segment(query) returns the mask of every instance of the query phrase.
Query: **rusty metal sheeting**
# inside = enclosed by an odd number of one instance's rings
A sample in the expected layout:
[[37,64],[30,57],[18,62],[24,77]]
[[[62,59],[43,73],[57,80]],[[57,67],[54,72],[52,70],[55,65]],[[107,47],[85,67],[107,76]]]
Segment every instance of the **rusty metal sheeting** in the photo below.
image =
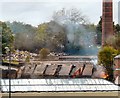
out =
[[70,71],[72,67],[72,65],[69,65],[63,64],[60,71],[59,72],[59,76],[69,76]]
[[51,65],[48,65],[48,66],[45,72],[45,75],[47,75],[50,76],[48,75],[54,76],[57,68],[58,66],[55,64]]
[[86,65],[85,63],[85,68],[83,70],[82,76],[92,76],[93,64],[89,63],[87,63]]
[[32,73],[33,75],[33,73],[35,66],[36,65],[30,64],[25,66],[22,76],[23,75],[24,76],[28,76],[28,79]]
[[37,64],[39,65],[35,64],[27,65],[24,70],[22,76],[25,78],[27,76],[30,78],[42,78],[44,75],[44,77],[48,76],[57,77],[67,77],[65,76],[69,77],[73,76],[77,70],[78,72],[79,68],[81,70],[80,74],[76,75],[80,77],[83,76],[92,76],[92,74],[93,64],[91,63],[86,63],[84,68],[83,64],[84,66],[84,63],[67,64],[53,64],[51,63],[47,64],[41,63],[43,64]]
[[39,76],[44,74],[44,73],[46,69],[47,65],[41,64],[42,65],[37,65],[36,69],[34,71],[33,75],[39,75]]
[[75,75],[73,74],[81,68],[82,70],[83,68],[83,63],[76,63],[75,65],[74,63],[74,68],[73,68],[71,73],[69,74],[71,75]]

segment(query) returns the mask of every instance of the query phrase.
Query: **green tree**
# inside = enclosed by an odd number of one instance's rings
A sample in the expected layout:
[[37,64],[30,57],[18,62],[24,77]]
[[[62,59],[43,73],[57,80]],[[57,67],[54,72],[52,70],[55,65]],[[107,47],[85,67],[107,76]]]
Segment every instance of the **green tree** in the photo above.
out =
[[31,25],[20,22],[17,22],[15,21],[11,23],[10,22],[6,22],[6,23],[10,28],[15,35],[15,43],[14,44],[16,49],[24,50],[33,51],[35,50],[35,40],[34,36],[35,38],[36,27],[31,26]]
[[36,43],[40,46],[38,47],[42,47],[46,44],[47,36],[47,26],[48,28],[47,23],[42,23],[44,24],[40,24],[37,29],[37,31],[35,35]]
[[115,25],[115,30],[116,34],[120,36],[120,25],[118,24]]
[[2,52],[3,54],[6,53],[5,47],[9,47],[10,50],[13,50],[14,46],[13,47],[14,43],[14,36],[11,30],[6,24],[5,22],[2,22],[2,26],[1,24],[2,28]]
[[62,52],[64,50],[66,43],[67,37],[66,33],[64,29],[64,27],[63,27],[54,21],[50,21],[48,24],[47,32],[46,47],[50,49],[50,51],[57,52]]
[[64,30],[64,28],[54,21],[49,21],[51,22],[41,24],[39,25],[37,30],[36,35],[35,37],[36,41],[38,47],[36,48],[41,48],[45,47],[49,49],[50,51],[57,52],[62,52],[64,49],[66,42],[66,34]]
[[100,50],[98,54],[99,64],[101,64],[106,68],[108,75],[109,75],[108,80],[112,81],[113,79],[113,59],[117,54],[118,56],[118,50],[114,49],[115,48],[108,46],[103,47],[101,50]]

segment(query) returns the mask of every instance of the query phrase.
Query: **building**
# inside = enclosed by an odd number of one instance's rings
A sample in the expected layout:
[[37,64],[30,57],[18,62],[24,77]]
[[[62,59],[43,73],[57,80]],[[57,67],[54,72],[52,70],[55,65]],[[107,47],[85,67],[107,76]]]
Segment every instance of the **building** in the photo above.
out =
[[119,84],[120,86],[120,55],[119,55],[115,57],[114,60],[114,74],[115,84]]
[[[111,82],[108,81],[103,79],[94,79],[86,78],[83,78],[79,79],[12,79],[11,82],[11,92],[25,92],[23,93],[28,92],[91,92],[89,91],[94,92],[101,92],[105,91],[103,92],[119,91],[120,89],[120,87],[119,87]],[[0,80],[2,88],[1,91],[4,93],[9,92],[9,83],[7,79],[2,79]]]
[[102,15],[102,45],[103,47],[106,43],[106,40],[111,36],[113,35],[113,4],[112,0],[103,0],[103,5],[102,12],[103,10]]

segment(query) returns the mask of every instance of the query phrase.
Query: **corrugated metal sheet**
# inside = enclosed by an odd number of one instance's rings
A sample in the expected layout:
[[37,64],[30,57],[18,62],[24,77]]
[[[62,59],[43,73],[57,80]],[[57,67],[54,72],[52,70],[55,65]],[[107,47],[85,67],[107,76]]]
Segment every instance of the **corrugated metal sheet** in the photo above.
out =
[[87,63],[86,65],[85,63],[85,67],[82,74],[84,76],[92,76],[93,64],[91,64]]
[[[101,79],[12,79],[11,82],[11,91],[14,92],[26,92],[37,91],[42,92],[46,91],[57,92],[61,91],[65,92],[66,91],[81,91],[79,92],[86,91],[116,91],[120,90],[120,88],[116,85],[115,85],[112,83],[108,81]],[[2,92],[9,92],[9,80],[7,79],[1,79],[1,88]]]
[[45,75],[49,75],[54,76],[55,73],[58,66],[54,64],[53,65],[49,65],[46,70],[45,73]]
[[59,72],[59,76],[69,76],[70,71],[72,67],[73,66],[69,65],[63,64],[61,70]]
[[37,65],[36,69],[34,71],[33,75],[39,75],[37,76],[43,75],[46,68],[46,65],[42,64],[41,65]]

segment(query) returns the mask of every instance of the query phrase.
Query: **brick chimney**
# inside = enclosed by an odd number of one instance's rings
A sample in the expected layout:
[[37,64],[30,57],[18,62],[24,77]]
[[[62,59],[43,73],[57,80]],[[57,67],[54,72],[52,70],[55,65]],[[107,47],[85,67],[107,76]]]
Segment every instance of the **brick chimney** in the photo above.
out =
[[102,7],[103,5],[102,12],[103,10],[102,15],[102,45],[103,47],[106,43],[107,38],[108,38],[113,35],[113,4],[112,0],[103,0],[103,4]]

